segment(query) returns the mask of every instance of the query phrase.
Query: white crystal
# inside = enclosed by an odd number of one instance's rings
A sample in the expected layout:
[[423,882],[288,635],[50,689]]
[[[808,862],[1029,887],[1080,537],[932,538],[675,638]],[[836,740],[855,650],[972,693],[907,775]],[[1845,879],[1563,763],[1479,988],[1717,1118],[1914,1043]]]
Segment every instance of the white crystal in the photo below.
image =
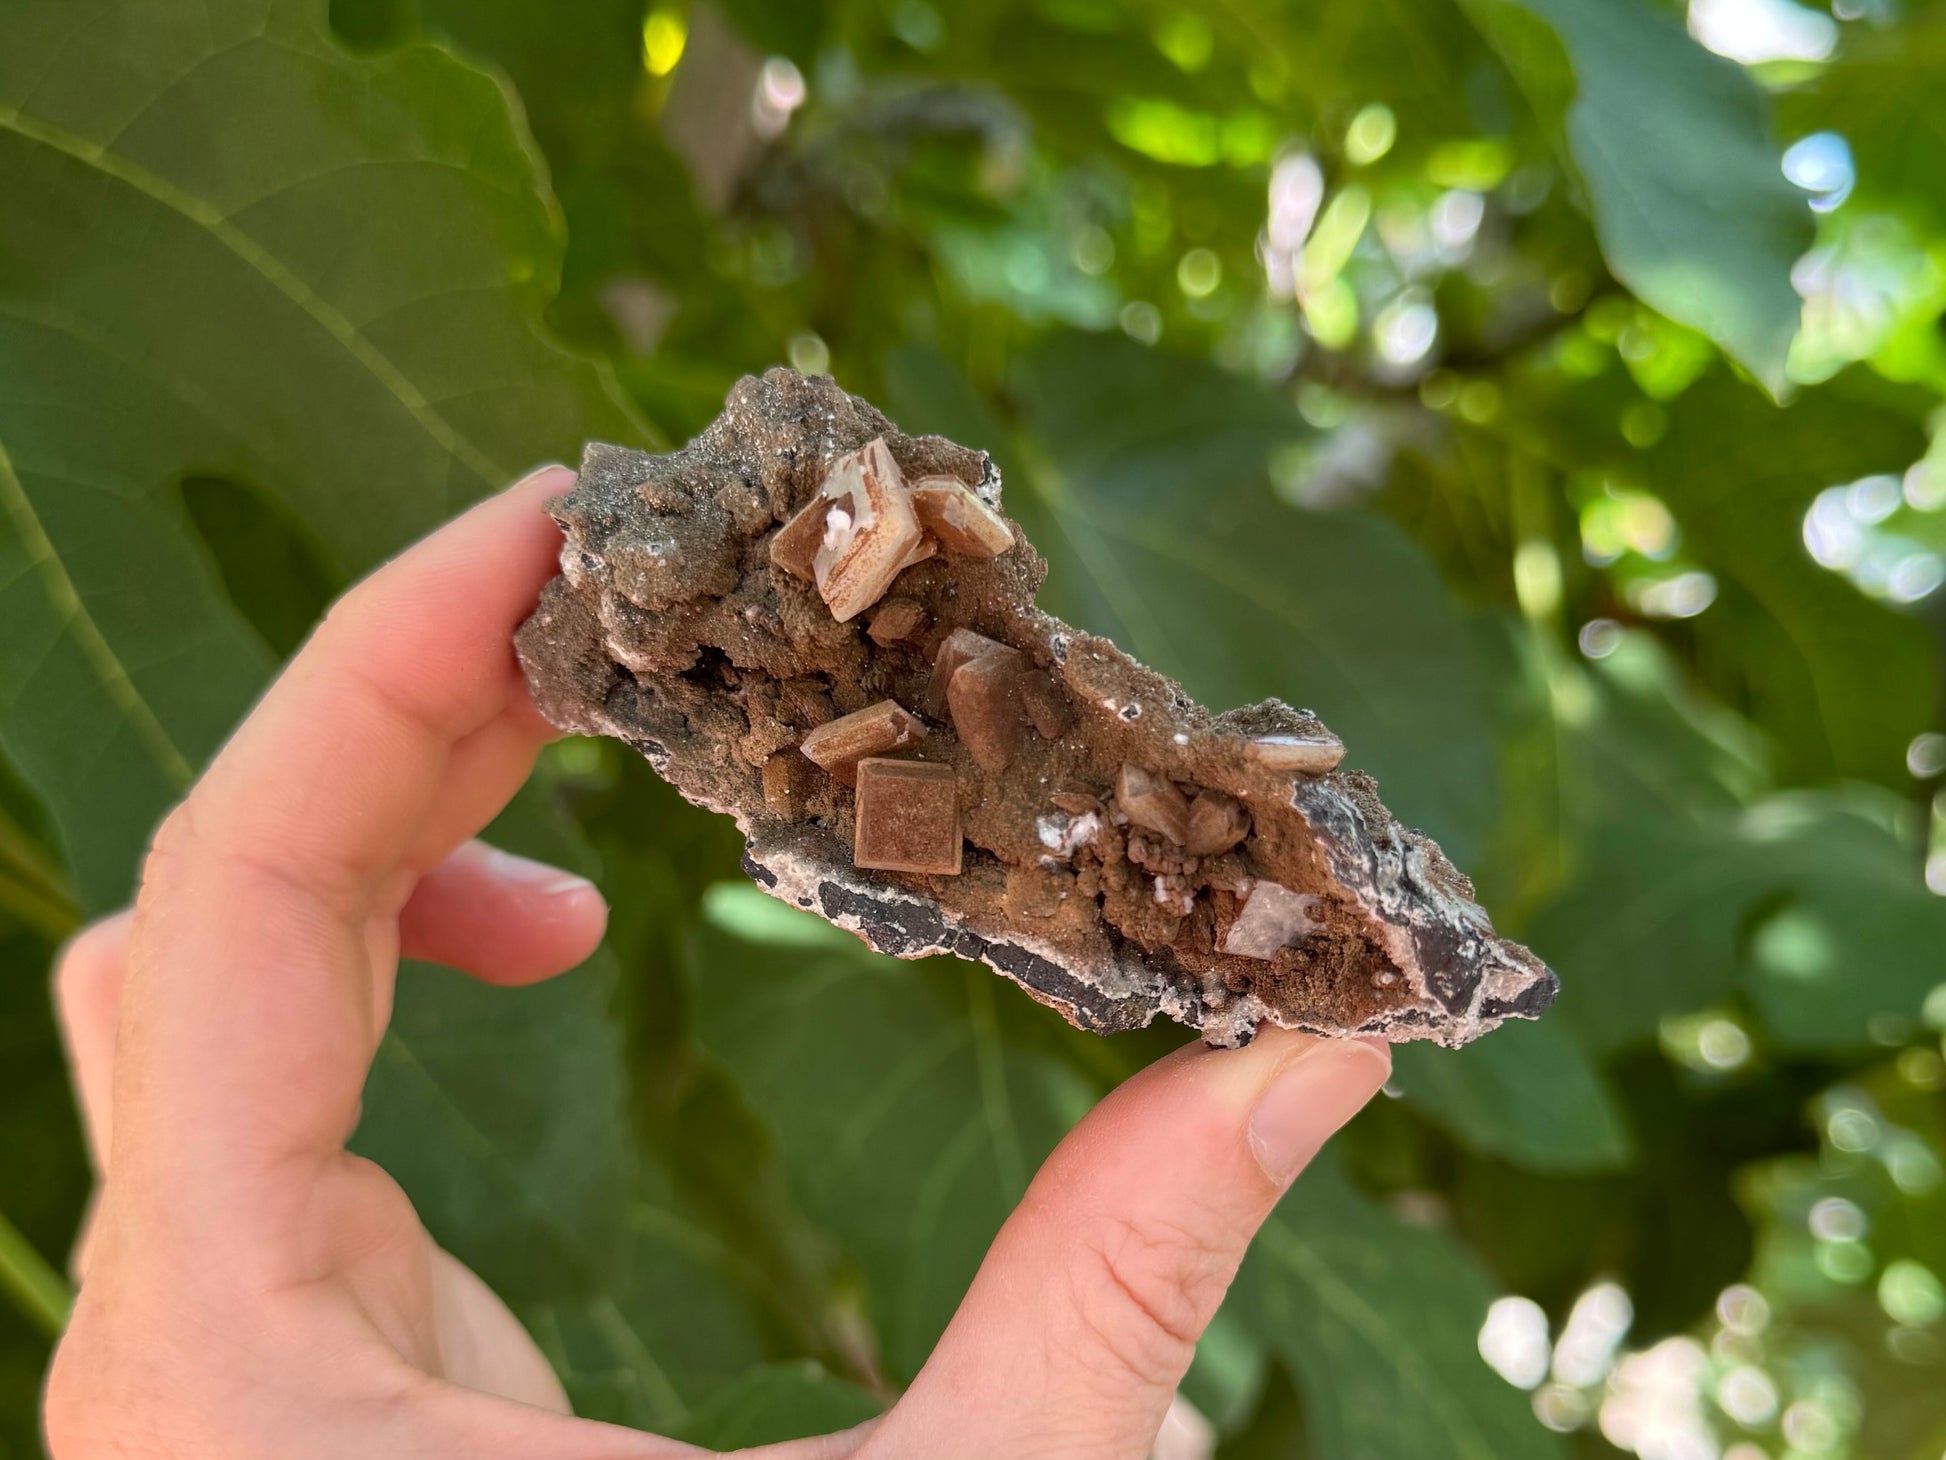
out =
[[1265,960],[1319,929],[1315,916],[1321,901],[1315,894],[1296,894],[1276,883],[1258,880],[1252,887],[1222,943],[1223,953]]

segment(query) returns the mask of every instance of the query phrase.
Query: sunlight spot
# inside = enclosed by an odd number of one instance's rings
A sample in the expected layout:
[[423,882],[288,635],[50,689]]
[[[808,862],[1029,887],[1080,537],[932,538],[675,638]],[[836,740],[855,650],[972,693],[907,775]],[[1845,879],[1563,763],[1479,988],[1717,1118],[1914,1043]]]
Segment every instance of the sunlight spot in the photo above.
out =
[[1611,1444],[1649,1460],[1717,1460],[1720,1451],[1702,1409],[1702,1389],[1708,1375],[1709,1359],[1701,1345],[1689,1337],[1669,1338],[1644,1351],[1626,1356],[1617,1366],[1600,1409],[1600,1430]]
[[792,368],[805,376],[827,374],[830,367],[830,353],[828,347],[821,337],[813,332],[805,331],[791,336],[787,346],[788,355]]
[[1753,1335],[1761,1333],[1770,1321],[1770,1305],[1759,1290],[1746,1284],[1736,1284],[1726,1288],[1719,1294],[1716,1306],[1717,1321],[1726,1329],[1736,1334]]
[[1746,1428],[1757,1428],[1766,1425],[1776,1416],[1779,1406],[1779,1395],[1774,1381],[1762,1370],[1752,1365],[1742,1365],[1728,1371],[1717,1383],[1716,1398],[1718,1404],[1728,1416]]
[[1716,579],[1710,574],[1700,570],[1689,570],[1663,580],[1639,580],[1628,585],[1626,595],[1634,606],[1647,617],[1667,619],[1689,619],[1701,614],[1715,601],[1717,590]]
[[1688,27],[1695,39],[1712,51],[1746,65],[1785,60],[1822,61],[1832,54],[1838,39],[1838,26],[1828,15],[1785,0],[1689,0]]
[[1345,140],[1345,159],[1355,166],[1368,165],[1384,156],[1393,146],[1397,136],[1397,121],[1393,111],[1382,103],[1373,102],[1360,109],[1354,116],[1347,129]]
[[1214,36],[1209,21],[1190,11],[1177,11],[1163,19],[1155,28],[1153,37],[1158,50],[1183,72],[1190,73],[1200,71],[1210,61],[1214,47]]
[[1613,1366],[1616,1352],[1634,1318],[1633,1307],[1626,1291],[1616,1282],[1601,1282],[1584,1291],[1577,1299],[1557,1341],[1552,1358],[1552,1376],[1564,1384],[1587,1386],[1602,1382]]
[[1577,643],[1581,653],[1588,659],[1595,660],[1606,658],[1620,646],[1623,638],[1623,629],[1614,619],[1598,618],[1584,624],[1577,635]]
[[1196,247],[1186,252],[1179,262],[1177,270],[1177,283],[1184,295],[1191,299],[1205,299],[1219,287],[1222,277],[1222,266],[1218,254],[1206,247]]
[[1408,366],[1422,360],[1431,349],[1438,336],[1439,322],[1438,316],[1426,292],[1418,289],[1408,289],[1400,293],[1383,308],[1373,323],[1373,339],[1379,355],[1392,366]]
[[1120,312],[1119,322],[1124,332],[1131,338],[1145,345],[1153,345],[1158,342],[1162,329],[1162,321],[1160,312],[1155,305],[1146,301],[1135,300],[1125,305]]
[[680,61],[686,47],[686,25],[682,16],[674,11],[659,8],[650,12],[642,24],[643,66],[652,76],[661,77],[669,75]]
[[1535,537],[1518,545],[1513,558],[1512,571],[1516,596],[1523,613],[1530,619],[1550,617],[1559,607],[1562,595],[1562,573],[1559,558],[1552,543]]
[[763,63],[751,105],[752,121],[759,135],[768,141],[780,136],[788,126],[793,114],[807,100],[808,88],[800,69],[787,57],[773,56]]
[[1481,193],[1465,189],[1452,189],[1441,194],[1430,211],[1429,222],[1433,237],[1446,257],[1456,261],[1470,248],[1484,219],[1485,201]]
[[1493,1301],[1478,1335],[1477,1346],[1482,1358],[1508,1382],[1522,1389],[1533,1389],[1545,1379],[1551,1359],[1547,1316],[1537,1303],[1525,1297],[1507,1296]]
[[1828,212],[1839,206],[1849,197],[1855,182],[1855,169],[1849,144],[1841,135],[1833,132],[1817,132],[1800,139],[1782,155],[1782,169],[1787,180],[1812,195],[1811,206],[1816,212]]
[[1845,1198],[1833,1196],[1821,1199],[1812,1206],[1807,1218],[1807,1225],[1812,1234],[1820,1240],[1831,1242],[1853,1242],[1861,1240],[1869,1230],[1868,1220],[1862,1209],[1855,1203]]

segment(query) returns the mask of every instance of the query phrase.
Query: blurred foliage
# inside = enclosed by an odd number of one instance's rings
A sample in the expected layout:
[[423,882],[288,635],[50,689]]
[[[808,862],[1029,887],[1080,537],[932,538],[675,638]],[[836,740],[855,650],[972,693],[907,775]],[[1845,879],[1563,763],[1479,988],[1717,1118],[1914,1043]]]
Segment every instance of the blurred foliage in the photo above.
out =
[[[1559,1010],[1462,1052],[1401,1049],[1395,1085],[1284,1204],[1185,1385],[1236,1457],[1936,1457],[1946,1442],[1946,757],[1939,664],[1946,618],[1946,186],[1939,168],[1946,20],[1941,0],[1691,0],[1582,0],[370,0],[216,0],[105,6],[14,0],[0,18],[0,963],[0,1460],[37,1453],[32,1410],[88,1177],[45,993],[53,948],[81,919],[126,899],[145,835],[338,589],[469,499],[592,436],[655,445],[696,431],[738,375],[785,359],[996,454],[1016,513],[1052,561],[1048,606],[1119,639],[1217,704],[1281,694],[1323,714],[1398,808],[1470,867],[1494,916],[1562,971]],[[855,1422],[910,1379],[1033,1166],[1094,1098],[1178,1035],[1081,1036],[979,969],[881,961],[739,883],[734,829],[686,806],[616,745],[562,744],[493,834],[597,874],[617,908],[607,950],[559,984],[513,993],[408,968],[358,1140],[410,1189],[433,1231],[513,1300],[586,1412],[728,1448]]]

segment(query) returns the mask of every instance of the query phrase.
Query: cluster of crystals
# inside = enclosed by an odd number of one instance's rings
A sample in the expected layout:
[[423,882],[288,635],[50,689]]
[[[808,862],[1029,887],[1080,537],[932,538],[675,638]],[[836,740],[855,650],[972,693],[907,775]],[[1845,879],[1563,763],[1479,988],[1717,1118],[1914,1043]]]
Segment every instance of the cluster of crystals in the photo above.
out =
[[942,550],[973,558],[992,558],[1014,546],[1008,524],[959,479],[928,476],[908,484],[882,437],[836,460],[818,494],[778,532],[770,547],[772,563],[798,577],[814,583],[836,621],[847,622],[882,599],[899,573]]
[[[1252,815],[1237,798],[1214,788],[1186,787],[1158,773],[1125,762],[1108,798],[1062,793],[1054,797],[1055,810],[1039,818],[1036,832],[1051,858],[1070,861],[1085,845],[1106,859],[1121,856],[1151,876],[1154,901],[1179,917],[1192,913],[1200,885],[1227,894],[1214,942],[1219,952],[1265,961],[1319,929],[1317,896],[1295,893],[1277,883],[1244,874],[1229,855],[1250,838]],[[1312,760],[1328,758],[1328,749],[1320,736]]]
[[[985,560],[1010,550],[1015,542],[1006,521],[956,477],[925,477],[909,483],[881,438],[835,461],[817,495],[780,530],[769,548],[774,565],[814,584],[836,621],[846,622],[876,605],[865,632],[881,648],[918,640],[929,626],[926,611],[915,600],[885,596],[900,572],[941,552]],[[925,722],[890,698],[817,727],[801,743],[802,754],[838,781],[855,789],[854,864],[860,868],[957,876],[963,861],[956,778],[949,766],[896,758],[928,735]],[[1028,725],[1049,738],[1065,731],[1070,719],[1060,691],[1018,651],[963,628],[950,632],[937,655],[924,710],[935,718],[947,719],[982,769],[1004,770]]]
[[[1215,893],[1214,946],[1225,954],[1267,961],[1318,929],[1319,898],[1248,874],[1239,851],[1252,835],[1252,815],[1238,798],[1215,788],[1188,786],[1135,764],[1124,764],[1112,790],[1057,792],[1035,829],[1051,861],[1072,861],[1084,847],[1106,864],[1130,864],[1149,879],[1155,903],[1173,917],[1190,916],[1203,889]],[[866,635],[882,649],[920,641],[932,625],[920,602],[887,594],[902,571],[939,553],[990,559],[1015,546],[1010,527],[976,492],[954,477],[927,477],[908,483],[882,438],[836,460],[817,494],[773,537],[769,556],[778,569],[814,584],[836,622],[848,622],[870,609]],[[855,793],[853,862],[858,868],[930,875],[959,875],[963,856],[957,778],[951,766],[901,756],[928,738],[928,720],[890,698],[817,726],[800,743],[801,756]],[[939,643],[920,711],[949,726],[981,772],[1004,773],[1031,737],[1057,741],[1074,726],[1073,709],[1062,687],[1019,649],[958,626]],[[1345,750],[1335,736],[1264,735],[1247,741],[1247,755],[1268,769],[1318,776],[1335,769]],[[766,800],[787,805],[795,766],[779,757],[765,767]]]

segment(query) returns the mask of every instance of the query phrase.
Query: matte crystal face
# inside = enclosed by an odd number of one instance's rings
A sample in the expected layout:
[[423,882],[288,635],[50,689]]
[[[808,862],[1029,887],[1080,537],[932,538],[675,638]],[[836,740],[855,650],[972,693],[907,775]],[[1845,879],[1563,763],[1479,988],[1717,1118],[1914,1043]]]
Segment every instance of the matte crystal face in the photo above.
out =
[[957,876],[961,872],[963,847],[957,795],[957,778],[950,766],[893,759],[868,759],[858,763],[853,862],[859,868],[926,874]]
[[1216,790],[1205,789],[1198,792],[1190,803],[1183,842],[1184,850],[1194,856],[1210,856],[1227,852],[1244,840],[1251,828],[1251,816],[1237,798]]
[[1002,509],[1000,474],[984,454],[938,437],[911,437],[831,381],[778,370],[736,386],[720,419],[681,450],[664,456],[591,446],[573,492],[549,506],[566,535],[563,577],[549,585],[517,644],[538,702],[555,725],[626,739],[691,801],[734,816],[747,841],[744,868],[768,891],[904,958],[944,951],[982,960],[1084,1028],[1108,1031],[1176,1017],[1216,1043],[1241,1043],[1265,1020],[1310,1031],[1463,1044],[1511,1017],[1536,1017],[1554,996],[1555,979],[1528,951],[1496,935],[1467,881],[1429,840],[1394,820],[1369,777],[1340,767],[1345,747],[1312,713],[1277,699],[1214,713],[1103,639],[1079,632],[1036,606],[1046,566]]
[[883,601],[872,614],[867,632],[872,641],[882,647],[912,641],[919,636],[929,621],[925,609],[914,600],[902,598],[890,598]]
[[954,729],[978,765],[989,771],[1004,771],[1018,753],[1027,728],[1017,689],[1026,664],[1022,655],[1009,648],[996,648],[959,666],[948,684],[948,708]]
[[1117,805],[1130,824],[1153,831],[1179,846],[1188,840],[1190,807],[1188,800],[1169,778],[1124,762],[1115,788]]
[[889,698],[815,728],[805,738],[801,746],[803,754],[844,784],[854,785],[858,761],[908,747],[926,736],[924,724]]
[[1040,737],[1046,740],[1055,740],[1066,734],[1074,723],[1074,717],[1066,695],[1045,671],[1029,670],[1020,676],[1017,689],[1021,709]]
[[927,686],[926,710],[936,717],[947,712],[949,686],[957,671],[966,664],[986,654],[1009,651],[1009,647],[968,628],[955,628],[943,638],[935,655],[933,670]]

